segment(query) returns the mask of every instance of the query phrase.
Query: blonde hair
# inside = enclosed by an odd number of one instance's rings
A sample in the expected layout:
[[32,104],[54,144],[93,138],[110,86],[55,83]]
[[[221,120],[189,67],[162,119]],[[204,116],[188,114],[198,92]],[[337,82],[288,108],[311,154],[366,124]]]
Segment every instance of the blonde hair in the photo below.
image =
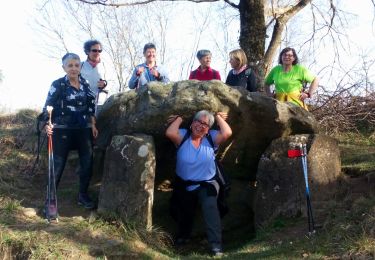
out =
[[229,53],[229,57],[238,61],[239,63],[239,67],[241,67],[247,64],[247,58],[245,52],[241,49],[238,49],[234,50]]

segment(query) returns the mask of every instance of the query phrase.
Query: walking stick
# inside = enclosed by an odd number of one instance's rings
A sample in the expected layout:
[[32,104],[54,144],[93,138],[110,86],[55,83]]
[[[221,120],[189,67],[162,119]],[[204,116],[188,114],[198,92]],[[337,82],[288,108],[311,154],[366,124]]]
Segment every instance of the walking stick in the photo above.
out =
[[[56,220],[57,223],[58,221],[57,205],[56,184],[56,179],[54,169],[53,145],[52,140],[52,135],[48,135],[48,175],[47,194],[46,217],[49,224],[52,220]],[[51,106],[47,106],[47,110],[49,117],[48,125],[52,126],[51,117],[52,119],[52,113],[53,107]]]
[[30,176],[34,176],[35,173],[34,172],[39,162],[41,147],[43,147],[44,144],[46,139],[47,134],[43,137],[42,142],[40,137],[41,133],[40,124],[41,119],[41,115],[43,115],[43,113],[39,115],[37,119],[36,129],[37,135],[37,155],[34,162],[30,172],[29,174]]
[[[104,104],[104,103],[107,99],[108,95],[108,91],[103,88],[99,88],[98,86],[98,89],[96,93],[95,104],[95,114],[97,117],[98,113],[98,107]],[[105,88],[107,85],[107,81],[102,79],[99,80],[101,81],[105,81]]]
[[307,207],[308,223],[309,235],[315,233],[315,226],[312,209],[310,194],[308,180],[308,176],[307,157],[307,151],[306,144],[300,144],[299,146],[301,154],[301,158],[302,162],[304,176],[306,191],[306,199]]

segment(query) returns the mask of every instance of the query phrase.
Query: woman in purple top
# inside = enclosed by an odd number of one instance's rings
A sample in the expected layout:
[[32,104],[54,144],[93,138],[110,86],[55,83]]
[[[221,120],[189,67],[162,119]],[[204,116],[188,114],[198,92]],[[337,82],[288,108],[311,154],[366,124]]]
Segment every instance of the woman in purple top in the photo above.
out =
[[[215,155],[215,148],[231,136],[232,130],[226,121],[227,117],[227,113],[219,112],[214,116],[209,111],[202,110],[195,115],[189,130],[183,129],[179,129],[183,120],[181,116],[171,115],[168,120],[170,124],[166,131],[166,136],[178,147],[176,173],[181,182],[186,184],[180,193],[179,200],[181,213],[177,219],[178,225],[178,233],[176,243],[180,244],[185,242],[189,239],[192,229],[195,210],[198,202],[201,204],[202,211],[206,226],[206,230],[208,241],[211,247],[211,252],[217,256],[222,255],[221,226],[220,214],[217,205],[217,198],[219,190],[219,184],[214,178],[216,174]],[[220,130],[210,130],[215,119]],[[214,148],[208,139],[208,134],[212,139]],[[189,136],[185,135],[189,131]]]

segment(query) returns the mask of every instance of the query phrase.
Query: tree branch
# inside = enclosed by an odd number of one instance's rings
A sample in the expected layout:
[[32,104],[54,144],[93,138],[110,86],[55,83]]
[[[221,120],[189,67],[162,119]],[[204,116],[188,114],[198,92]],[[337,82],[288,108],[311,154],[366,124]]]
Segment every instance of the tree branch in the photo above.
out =
[[[185,1],[187,0],[151,0],[137,1],[130,3],[122,2],[118,3],[114,3],[110,1],[106,0],[74,0],[80,2],[87,4],[96,5],[110,6],[115,7],[131,6],[147,4],[152,2],[161,1],[177,2],[178,1]],[[187,1],[197,3],[210,2],[217,2],[221,0],[188,0]],[[238,6],[233,3],[229,0],[223,0],[233,7],[238,8]]]
[[313,0],[301,0],[296,5],[292,7],[283,14],[281,15],[281,19],[283,19],[285,23],[286,22],[292,17],[300,11],[312,1]]
[[[285,27],[288,21],[301,10],[313,0],[301,0],[295,5],[289,8],[287,8],[285,12],[276,17],[276,12],[275,14],[274,20],[275,18],[275,23],[272,35],[269,46],[268,47],[264,56],[264,60],[265,74],[267,74],[271,66],[274,55],[275,56],[278,46],[280,46],[282,35]],[[280,10],[282,9],[277,9]]]
[[279,16],[284,14],[292,8],[290,6],[286,7],[278,7],[276,8],[272,5],[271,7],[265,8],[265,16],[268,17],[279,17]]
[[229,0],[224,0],[224,2],[225,2],[234,8],[238,9],[239,7],[239,5],[235,4]]

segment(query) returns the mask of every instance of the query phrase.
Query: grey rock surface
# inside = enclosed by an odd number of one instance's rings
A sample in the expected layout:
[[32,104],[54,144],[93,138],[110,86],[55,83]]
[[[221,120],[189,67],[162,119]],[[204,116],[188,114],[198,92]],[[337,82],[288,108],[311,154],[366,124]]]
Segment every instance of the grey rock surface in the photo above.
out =
[[120,216],[124,220],[142,225],[150,229],[152,225],[152,211],[154,191],[155,165],[155,150],[153,137],[141,134],[134,134],[134,136],[122,135],[113,136],[111,142],[106,151],[103,176],[99,198],[98,209],[98,214],[109,216],[113,214]]
[[305,194],[306,188],[303,171],[301,157],[288,158],[288,150],[294,149],[295,145],[301,143],[307,143],[307,158],[309,186],[313,209],[319,209],[322,204],[330,200],[335,192],[337,185],[337,181],[341,173],[341,164],[339,147],[336,140],[324,135],[317,134],[315,135],[294,135],[273,140],[262,156],[259,165],[257,175],[258,183],[256,200],[255,201],[255,221],[257,226],[264,226],[272,222],[277,216],[294,217],[301,215],[306,215],[306,198]]
[[313,133],[317,132],[317,123],[311,114],[296,106],[279,102],[260,93],[250,93],[241,88],[230,87],[219,81],[182,81],[174,83],[166,84],[151,82],[148,87],[137,92],[133,90],[111,96],[104,105],[97,124],[99,131],[98,146],[105,150],[111,140],[112,136],[137,133],[142,133],[153,136],[157,145],[157,154],[170,154],[169,150],[165,147],[166,139],[164,135],[168,116],[172,114],[178,114],[184,116],[184,122],[182,126],[188,128],[191,122],[192,116],[198,111],[204,109],[214,112],[224,111],[229,113],[228,121],[233,131],[233,136],[227,143],[221,146],[221,152],[226,167],[232,168],[236,172],[244,172],[249,175],[255,176],[259,159],[261,155],[271,142],[274,139],[295,134]]

